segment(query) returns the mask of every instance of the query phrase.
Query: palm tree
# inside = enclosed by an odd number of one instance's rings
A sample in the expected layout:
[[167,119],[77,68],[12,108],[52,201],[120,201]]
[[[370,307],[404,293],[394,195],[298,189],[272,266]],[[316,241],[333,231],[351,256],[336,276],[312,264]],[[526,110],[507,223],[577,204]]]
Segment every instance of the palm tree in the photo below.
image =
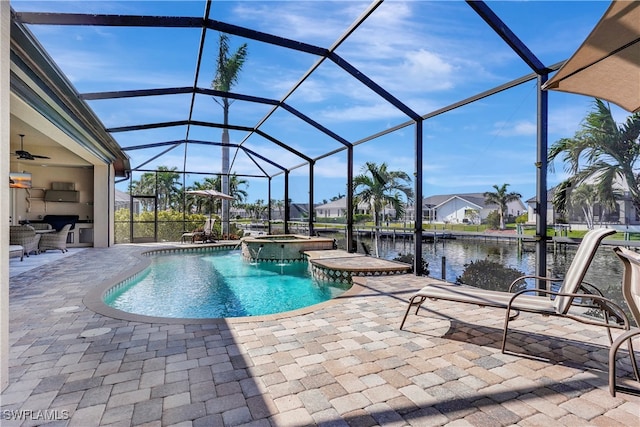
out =
[[[202,214],[209,214],[217,211],[216,203],[219,200],[190,194],[187,194],[186,203],[186,209],[190,212]],[[190,186],[189,185],[188,190],[199,190],[218,189],[220,186],[220,178],[218,177],[214,178],[209,177],[205,178],[203,183],[196,181]]]
[[240,186],[248,187],[249,184],[247,180],[236,177],[238,176],[234,174],[229,177],[229,193],[227,193],[235,198],[232,202],[235,205],[239,205],[247,199],[248,193]]
[[180,206],[180,175],[177,171],[177,167],[173,167],[170,169],[165,166],[159,166],[157,170],[157,196],[159,208],[161,210],[166,210]]
[[[156,196],[156,174],[151,172],[146,172],[141,175],[139,180],[132,180],[130,184],[129,193],[135,196]],[[151,211],[154,209],[155,203],[151,198],[139,198],[143,211]]]
[[494,204],[498,206],[498,213],[500,220],[500,229],[505,230],[505,221],[508,211],[508,203],[521,199],[521,194],[514,192],[507,193],[508,184],[504,184],[501,186],[493,185],[495,192],[484,192],[485,204]]
[[[247,44],[245,43],[238,48],[234,54],[230,55],[229,50],[229,39],[226,34],[220,33],[219,38],[219,45],[216,74],[210,86],[214,89],[228,93],[237,82],[238,76],[247,56]],[[226,97],[222,97],[221,100],[214,98],[215,101],[222,106],[223,110],[222,155],[222,192],[229,195],[229,148],[227,144],[229,143],[228,121],[229,109],[232,102]],[[222,204],[222,234],[229,234],[229,203],[225,199]]]
[[[221,206],[221,199],[209,198],[204,198],[197,196],[192,196],[187,198],[187,208],[189,209],[195,207],[196,212],[201,213],[204,206],[206,206],[210,212],[217,212]],[[233,204],[237,205],[243,202],[249,194],[240,186],[248,186],[248,182],[243,179],[239,179],[235,174],[230,176],[229,181],[230,192],[228,194],[234,197]],[[220,191],[222,181],[220,176],[213,177],[215,178],[209,177],[205,178],[203,183],[195,181],[189,190],[205,190],[210,189]]]
[[[179,207],[179,202],[181,199],[181,190],[179,184],[180,175],[177,171],[176,166],[170,169],[165,166],[159,166],[156,172],[147,172],[141,175],[140,180],[133,180],[130,189],[130,193],[139,196],[156,196],[157,204],[157,208],[161,210],[166,210]],[[141,202],[145,210],[150,211],[154,208],[154,201],[151,199],[142,199]]]
[[278,219],[282,219],[284,218],[283,211],[285,205],[284,200],[276,199],[272,199],[271,202],[272,207],[278,210]]
[[593,185],[581,184],[572,191],[570,195],[569,203],[571,207],[578,208],[582,210],[588,229],[593,229],[594,221],[594,206],[598,199],[597,189]]
[[410,204],[413,200],[413,189],[404,183],[410,183],[411,179],[409,175],[401,171],[389,171],[386,163],[378,165],[372,162],[367,162],[362,169],[362,173],[353,179],[354,202],[356,206],[360,203],[367,203],[371,208],[372,213],[374,217],[375,227],[374,237],[376,253],[377,258],[379,255],[378,232],[381,221],[381,214],[385,206],[391,206],[395,211],[396,220],[404,215],[404,205],[401,195],[402,192]]
[[609,105],[599,99],[595,99],[593,108],[584,119],[580,130],[576,132],[573,138],[563,138],[553,144],[549,151],[548,157],[550,169],[553,170],[553,160],[562,154],[562,159],[565,163],[565,169],[571,176],[560,184],[553,203],[557,211],[566,211],[570,188],[575,187],[584,182],[592,180],[596,186],[601,204],[613,206],[616,196],[614,186],[617,178],[625,179],[635,211],[640,213],[640,175],[635,167],[640,155],[640,112],[629,116],[624,124],[618,125],[613,118]]
[[264,200],[260,199],[257,199],[252,205],[252,211],[255,217],[255,219],[259,220],[264,219],[264,216],[268,208],[268,206],[264,204]]

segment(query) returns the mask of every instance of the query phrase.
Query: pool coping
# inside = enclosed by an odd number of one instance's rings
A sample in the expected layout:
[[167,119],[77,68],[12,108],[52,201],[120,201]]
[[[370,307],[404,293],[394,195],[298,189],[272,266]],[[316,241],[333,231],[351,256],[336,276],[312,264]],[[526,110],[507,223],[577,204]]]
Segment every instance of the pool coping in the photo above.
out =
[[90,289],[84,297],[82,301],[87,308],[101,315],[116,319],[136,322],[158,324],[202,324],[243,323],[276,320],[307,314],[329,305],[339,303],[341,299],[348,298],[361,292],[365,287],[353,280],[351,287],[335,298],[313,305],[285,312],[256,316],[217,318],[172,318],[151,316],[131,313],[116,309],[105,304],[103,298],[111,289],[121,283],[131,279],[146,269],[151,263],[151,258],[146,254],[159,253],[170,251],[186,251],[190,249],[218,247],[232,247],[237,246],[227,243],[213,243],[215,244],[182,246],[168,245],[151,249],[145,248],[132,255],[137,261],[134,266],[122,273],[108,279]]

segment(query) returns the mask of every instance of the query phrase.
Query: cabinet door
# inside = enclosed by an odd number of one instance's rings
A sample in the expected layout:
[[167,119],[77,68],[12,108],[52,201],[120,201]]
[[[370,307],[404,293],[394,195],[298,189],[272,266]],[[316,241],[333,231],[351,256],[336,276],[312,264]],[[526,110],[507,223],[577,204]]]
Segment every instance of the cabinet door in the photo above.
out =
[[93,228],[79,228],[79,243],[93,243]]

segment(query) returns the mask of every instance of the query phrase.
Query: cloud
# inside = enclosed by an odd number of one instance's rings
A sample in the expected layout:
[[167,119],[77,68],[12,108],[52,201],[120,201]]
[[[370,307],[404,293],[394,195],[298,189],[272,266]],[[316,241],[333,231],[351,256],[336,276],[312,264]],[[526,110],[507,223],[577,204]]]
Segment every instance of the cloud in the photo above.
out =
[[396,108],[385,102],[380,102],[375,104],[360,105],[356,105],[340,108],[336,108],[330,107],[318,112],[320,116],[330,121],[341,121],[350,122],[376,120],[382,120],[397,117],[407,117]]
[[508,122],[502,121],[494,123],[494,130],[489,133],[492,135],[505,137],[520,136],[529,136],[537,134],[537,124],[529,121],[522,120],[515,122]]
[[262,31],[291,39],[300,40],[323,47],[327,47],[335,41],[336,35],[344,31],[363,10],[363,3],[331,3],[327,4],[313,1],[291,1],[287,2],[261,4],[256,2],[240,3],[233,10],[234,15],[243,22],[252,24],[241,24],[245,26],[255,25]]

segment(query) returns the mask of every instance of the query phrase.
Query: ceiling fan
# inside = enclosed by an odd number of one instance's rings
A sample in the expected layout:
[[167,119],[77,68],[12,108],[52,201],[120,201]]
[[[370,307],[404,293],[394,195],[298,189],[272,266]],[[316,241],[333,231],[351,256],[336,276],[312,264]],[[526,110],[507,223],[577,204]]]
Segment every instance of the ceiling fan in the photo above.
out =
[[39,155],[32,154],[29,152],[24,150],[23,143],[24,134],[19,134],[21,141],[21,145],[20,150],[16,150],[16,152],[12,154],[17,155],[18,159],[29,160],[35,160],[36,158],[43,159],[50,159],[50,157]]

